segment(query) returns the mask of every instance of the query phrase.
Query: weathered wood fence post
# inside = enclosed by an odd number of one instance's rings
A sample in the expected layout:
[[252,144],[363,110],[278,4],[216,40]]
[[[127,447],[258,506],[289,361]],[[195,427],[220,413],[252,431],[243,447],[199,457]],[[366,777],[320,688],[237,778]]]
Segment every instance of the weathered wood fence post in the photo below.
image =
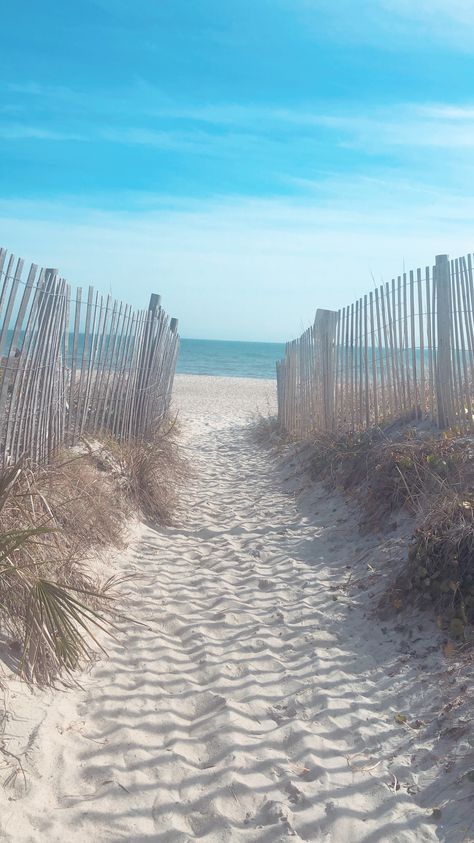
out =
[[450,272],[449,255],[436,255],[436,261],[434,269],[434,275],[436,302],[437,345],[436,356],[435,382],[437,405],[437,424],[442,429],[448,427],[454,421],[453,414],[453,377],[451,347],[452,317]]
[[316,313],[314,326],[315,352],[316,365],[319,370],[319,396],[321,419],[324,430],[333,430],[335,425],[335,404],[336,364],[335,343],[337,319],[338,312],[319,308]]
[[137,382],[134,406],[132,430],[134,436],[139,437],[146,433],[147,417],[147,408],[149,396],[149,382],[152,376],[151,368],[156,344],[158,339],[157,320],[160,308],[161,295],[153,293],[150,297],[149,307],[145,317],[144,331],[140,340],[140,349],[137,370]]

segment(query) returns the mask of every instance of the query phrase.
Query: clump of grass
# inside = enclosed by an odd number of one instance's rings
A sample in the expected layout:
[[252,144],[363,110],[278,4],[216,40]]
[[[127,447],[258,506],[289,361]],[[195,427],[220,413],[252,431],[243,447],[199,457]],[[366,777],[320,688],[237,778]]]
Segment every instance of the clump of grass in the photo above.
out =
[[124,544],[124,529],[132,510],[139,510],[153,523],[169,523],[178,501],[179,488],[186,468],[178,450],[175,424],[157,431],[153,441],[122,444],[112,440],[102,443],[85,443],[85,448],[61,452],[50,465],[33,470],[25,463],[0,473],[0,629],[9,642],[18,670],[29,681],[51,684],[59,673],[73,671],[101,645],[102,632],[111,633],[117,612],[118,586],[129,577],[110,577],[105,581],[95,574],[91,561],[98,553]]
[[[94,545],[96,524],[69,522],[68,508],[93,492],[86,486],[84,472],[76,467],[74,480],[64,464],[59,463],[35,473],[19,465],[6,470],[0,477],[0,619],[2,628],[18,651],[17,669],[26,679],[40,683],[51,683],[59,673],[72,671],[91,654],[91,645],[99,645],[95,631],[109,631],[114,590],[119,580],[113,577],[103,584],[88,573],[78,547],[83,553]],[[75,534],[69,535],[61,527],[61,519]],[[105,506],[105,497],[96,506],[96,515]],[[53,492],[48,500],[45,495],[46,486]],[[115,538],[119,539],[120,531],[116,531]],[[73,498],[66,497],[72,490]]]
[[384,429],[376,427],[361,433],[327,434],[316,439],[311,449],[310,468],[313,478],[322,480],[334,487],[355,495],[361,504],[363,511],[362,526],[371,527],[384,525],[387,515],[402,508],[418,513],[427,499],[431,500],[449,489],[460,491],[474,478],[473,451],[467,440],[453,433],[435,434],[429,431],[419,430],[411,423],[401,422]]
[[123,545],[123,529],[130,512],[130,508],[113,468],[107,467],[105,471],[101,458],[93,453],[74,455],[65,451],[58,456],[52,465],[25,474],[25,485],[34,484],[37,501],[32,503],[37,513],[38,503],[43,505],[46,514],[48,510],[54,519],[55,524],[61,531],[68,550],[83,557],[84,550],[93,551],[113,545],[118,546]]
[[350,491],[368,477],[370,470],[370,464],[373,460],[374,449],[382,440],[382,432],[378,427],[365,432],[326,433],[315,438],[310,451],[310,469],[313,479],[324,480],[337,487]]
[[310,470],[312,478],[323,481],[332,488],[336,488],[347,494],[354,495],[361,506],[361,529],[373,528],[386,523],[386,515],[407,502],[410,496],[399,472],[399,462],[404,460],[404,447],[409,441],[409,428],[403,429],[403,440],[399,443],[391,442],[386,432],[378,427],[362,432],[347,432],[336,434],[329,433],[319,437],[313,442],[310,452]]
[[376,428],[361,433],[327,434],[316,439],[310,450],[310,469],[314,479],[322,480],[332,487],[354,495],[361,507],[361,529],[386,528],[388,514],[405,509],[415,517],[417,525],[407,549],[407,559],[402,571],[397,573],[382,601],[382,607],[388,603],[399,609],[413,598],[423,605],[433,605],[439,624],[455,637],[463,638],[467,624],[474,624],[474,439],[455,430],[439,433],[418,428],[414,423],[400,422],[384,429]]
[[463,638],[467,624],[474,624],[474,499],[471,494],[467,499],[453,492],[437,500],[432,506],[430,511],[417,528],[409,547],[407,564],[397,583],[399,591],[403,591],[407,597],[414,594],[420,598],[421,602],[433,604],[441,626],[445,626],[454,638]]
[[179,493],[188,470],[187,464],[180,452],[177,441],[177,428],[176,421],[172,421],[156,430],[154,436],[146,442],[120,443],[108,443],[120,469],[124,493],[129,502],[152,524],[171,524],[179,499]]
[[269,415],[257,414],[253,419],[253,423],[251,429],[252,436],[259,445],[270,446],[276,443],[281,444],[283,439],[281,429],[277,417],[273,415]]

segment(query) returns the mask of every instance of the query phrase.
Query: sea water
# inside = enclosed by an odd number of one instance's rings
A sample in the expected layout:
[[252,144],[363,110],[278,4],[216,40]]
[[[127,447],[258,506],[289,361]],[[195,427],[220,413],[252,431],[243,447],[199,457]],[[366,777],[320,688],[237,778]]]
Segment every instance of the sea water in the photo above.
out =
[[[177,367],[179,373],[217,376],[272,379],[276,378],[276,361],[283,358],[285,353],[285,343],[244,342],[240,341],[221,341],[180,338],[180,348]],[[77,342],[77,367],[81,366],[84,349],[84,334],[79,332]],[[3,347],[0,351],[0,358],[7,354],[13,337],[13,330],[8,330]],[[75,338],[70,334],[68,343],[67,364],[71,366],[71,361]],[[21,348],[24,332],[20,332],[18,347]]]
[[[232,377],[276,379],[276,362],[285,357],[285,343],[276,343],[233,341],[223,341],[181,338],[177,369],[177,373]],[[364,368],[364,359],[360,349],[355,349],[353,355],[349,355],[346,364],[352,366],[356,378],[360,368]],[[391,353],[384,349],[381,356],[379,349],[373,351],[369,346],[368,351],[369,369],[373,358],[379,371],[382,358],[390,357]],[[398,364],[410,369],[413,364],[411,353],[404,349],[396,353]],[[78,334],[76,367],[81,368],[84,347],[84,334]],[[13,333],[10,329],[6,335],[3,347],[0,351],[0,359],[7,354],[12,340]],[[68,347],[67,364],[71,365],[74,336],[70,333]],[[429,353],[425,347],[423,356],[426,370],[429,365]],[[418,368],[421,358],[420,349],[415,349],[415,361]],[[18,344],[19,348],[24,338],[21,332]]]
[[272,379],[276,377],[276,361],[284,357],[285,347],[284,343],[275,343],[189,339],[181,338],[180,343],[180,349],[177,366],[177,372],[184,374],[250,378]]

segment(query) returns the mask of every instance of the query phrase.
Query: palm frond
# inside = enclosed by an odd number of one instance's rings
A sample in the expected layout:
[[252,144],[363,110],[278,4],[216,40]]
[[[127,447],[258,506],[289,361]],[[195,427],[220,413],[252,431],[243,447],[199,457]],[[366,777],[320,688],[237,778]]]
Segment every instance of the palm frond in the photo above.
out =
[[[26,629],[21,662],[21,672],[28,677],[37,678],[39,672],[44,673],[45,663],[51,665],[48,672],[52,676],[64,669],[69,673],[80,665],[81,660],[90,656],[92,642],[105,654],[105,650],[95,633],[96,629],[112,636],[111,628],[113,624],[102,613],[76,598],[72,592],[75,590],[38,576],[30,588],[27,600]],[[80,589],[90,597],[96,596],[97,592]]]

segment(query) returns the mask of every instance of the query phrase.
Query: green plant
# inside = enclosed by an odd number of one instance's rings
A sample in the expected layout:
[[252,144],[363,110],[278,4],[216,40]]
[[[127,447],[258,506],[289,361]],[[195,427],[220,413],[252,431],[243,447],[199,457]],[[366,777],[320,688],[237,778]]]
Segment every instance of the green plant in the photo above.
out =
[[52,579],[48,575],[55,566],[47,556],[57,552],[57,544],[52,540],[58,530],[47,514],[45,519],[46,523],[20,528],[5,529],[1,524],[1,517],[15,490],[21,497],[24,492],[21,486],[24,475],[23,467],[19,464],[5,470],[0,477],[0,605],[4,625],[11,630],[21,642],[21,655],[19,661],[19,671],[25,678],[39,682],[51,682],[58,673],[75,669],[83,657],[89,656],[91,642],[104,649],[96,637],[95,630],[110,632],[110,619],[106,619],[106,610],[98,608],[110,595],[111,587],[116,581],[108,581],[107,588],[95,588],[84,579],[81,585]]

